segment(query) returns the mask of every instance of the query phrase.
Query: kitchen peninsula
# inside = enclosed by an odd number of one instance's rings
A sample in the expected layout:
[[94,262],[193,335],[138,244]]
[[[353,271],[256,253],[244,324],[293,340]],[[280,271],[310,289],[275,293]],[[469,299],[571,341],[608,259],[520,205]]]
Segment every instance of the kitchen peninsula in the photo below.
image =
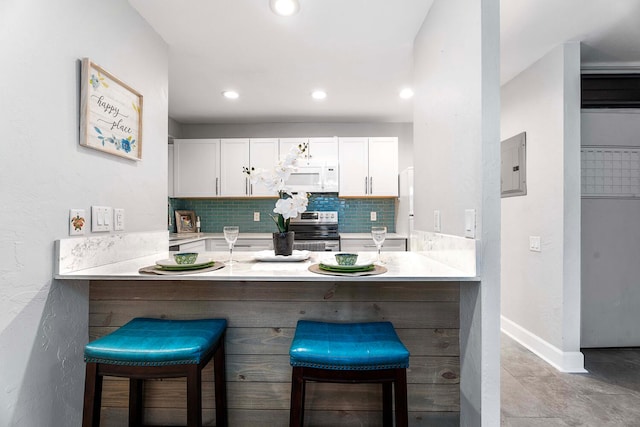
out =
[[[166,233],[141,233],[142,235],[117,235],[57,241],[58,280],[86,281],[89,291],[88,335],[91,340],[110,332],[134,317],[196,318],[223,317],[230,321],[227,336],[227,382],[230,425],[239,426],[260,425],[283,426],[288,424],[291,370],[287,351],[298,319],[336,321],[392,321],[411,354],[408,384],[410,425],[419,426],[442,422],[456,424],[460,409],[460,285],[479,281],[474,268],[448,265],[424,253],[396,252],[382,255],[388,272],[377,276],[349,277],[323,275],[310,272],[308,267],[329,255],[315,252],[308,260],[300,262],[257,262],[250,252],[233,254],[238,263],[215,271],[180,275],[151,275],[138,273],[139,269],[168,257]],[[307,391],[307,414],[310,425],[378,425],[380,417],[380,389],[374,385],[355,385],[311,384]],[[183,422],[185,414],[183,381],[177,380],[150,381],[146,404],[149,423],[175,424]],[[105,380],[103,403],[103,425],[122,425],[127,415],[127,382],[120,379]],[[209,367],[204,378],[204,421],[213,424],[213,384]],[[222,252],[206,254],[223,262],[229,254]]]

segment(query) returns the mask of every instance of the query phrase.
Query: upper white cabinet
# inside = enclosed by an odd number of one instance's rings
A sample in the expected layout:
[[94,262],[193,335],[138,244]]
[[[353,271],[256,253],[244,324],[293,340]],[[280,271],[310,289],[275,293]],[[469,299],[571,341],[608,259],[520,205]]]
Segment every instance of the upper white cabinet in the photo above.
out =
[[[250,162],[250,167],[272,170],[278,162],[278,157],[279,147],[277,138],[255,138],[250,140],[250,154],[249,158]],[[262,183],[258,183],[254,184],[250,184],[250,196],[272,196],[277,194],[269,190]]]
[[280,138],[279,142],[280,146],[280,159],[283,159],[292,147],[301,145],[306,147],[303,159],[304,164],[338,164],[339,157],[338,144],[338,139],[335,137],[321,137],[317,138]]
[[173,145],[169,145],[169,176],[168,191],[169,197],[263,197],[276,195],[261,184],[251,184],[249,176],[243,172],[243,168],[272,169],[288,152],[292,146],[304,145],[306,149],[302,165],[326,164],[339,165],[339,195],[345,197],[398,197],[398,139],[394,137],[327,137],[323,138],[251,138],[211,139],[175,139]]
[[251,184],[249,176],[243,172],[243,168],[260,168],[269,169],[274,167],[278,159],[278,139],[274,138],[240,139],[220,139],[221,155],[220,177],[221,185],[220,195],[230,197],[263,196],[271,196],[276,194],[269,191],[261,184]]
[[174,197],[174,144],[168,144],[168,197]]
[[220,139],[175,139],[173,146],[173,165],[174,182],[173,196],[178,197],[214,197],[219,194],[220,174]]
[[357,196],[382,197],[398,197],[398,141],[396,137],[377,137],[373,138],[359,137],[339,138],[339,157],[341,161],[341,166],[339,170],[340,180],[340,196],[350,197]]

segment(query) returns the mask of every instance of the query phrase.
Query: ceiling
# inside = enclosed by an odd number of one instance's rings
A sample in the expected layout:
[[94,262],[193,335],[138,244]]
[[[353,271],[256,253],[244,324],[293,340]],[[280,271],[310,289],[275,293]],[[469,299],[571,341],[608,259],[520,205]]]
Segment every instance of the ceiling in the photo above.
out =
[[[288,18],[277,16],[269,10],[268,0],[128,0],[169,45],[169,116],[181,123],[349,122],[412,122],[412,101],[398,98],[399,89],[411,85],[413,40],[429,10],[433,0],[300,0],[301,8],[298,14]],[[501,81],[506,82],[558,44],[570,40],[583,41],[582,62],[592,64],[629,63],[640,66],[640,0],[503,0],[501,7]],[[320,87],[329,93],[324,101],[312,100],[310,93]],[[238,91],[241,97],[230,101],[220,94],[229,88]]]

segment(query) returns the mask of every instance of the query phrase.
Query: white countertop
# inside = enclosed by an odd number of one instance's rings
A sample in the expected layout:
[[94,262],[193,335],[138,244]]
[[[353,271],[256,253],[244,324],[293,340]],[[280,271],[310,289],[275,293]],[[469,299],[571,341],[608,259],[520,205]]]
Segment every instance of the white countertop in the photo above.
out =
[[[164,275],[142,274],[137,271],[141,268],[152,265],[158,260],[170,258],[170,252],[162,252],[152,255],[92,268],[88,268],[56,275],[55,279],[76,280],[139,280],[168,281],[185,280],[224,281],[374,281],[479,281],[479,278],[429,258],[418,252],[393,252],[383,253],[383,260],[388,271],[382,275],[353,277],[323,275],[308,271],[309,266],[330,255],[325,252],[312,252],[309,260],[297,262],[268,262],[254,261],[252,252],[234,252],[234,259],[239,261],[233,265],[226,265],[223,269],[202,273],[195,272],[181,275]],[[228,252],[210,252],[203,255],[222,261],[228,259]],[[375,258],[375,252],[361,252],[359,256]]]

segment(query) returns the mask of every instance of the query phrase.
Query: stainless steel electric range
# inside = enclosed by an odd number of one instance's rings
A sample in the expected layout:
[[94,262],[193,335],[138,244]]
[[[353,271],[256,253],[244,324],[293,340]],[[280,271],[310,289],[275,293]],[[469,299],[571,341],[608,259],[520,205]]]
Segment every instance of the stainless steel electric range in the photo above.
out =
[[338,213],[335,211],[309,211],[301,214],[296,218],[291,218],[289,230],[295,232],[294,243],[294,249],[302,250],[325,251],[329,251],[336,252],[340,250],[340,240],[338,230]]

